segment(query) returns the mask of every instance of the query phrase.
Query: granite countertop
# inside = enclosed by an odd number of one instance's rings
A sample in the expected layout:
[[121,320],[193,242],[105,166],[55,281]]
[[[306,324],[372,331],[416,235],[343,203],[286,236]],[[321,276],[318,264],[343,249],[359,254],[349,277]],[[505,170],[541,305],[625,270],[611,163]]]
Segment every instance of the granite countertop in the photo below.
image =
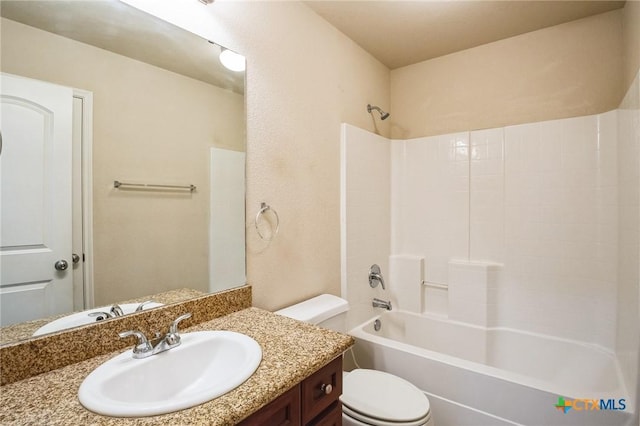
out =
[[243,333],[255,339],[262,347],[263,359],[255,373],[243,384],[227,394],[193,408],[158,416],[138,418],[116,418],[99,415],[85,409],[78,401],[77,391],[84,378],[95,368],[122,351],[100,356],[4,386],[0,388],[0,423],[27,425],[41,424],[54,425],[84,424],[91,425],[152,425],[165,424],[234,425],[273,400],[339,355],[351,346],[354,341],[350,336],[303,323],[256,308],[249,308],[188,328],[184,332],[210,330],[229,330]]

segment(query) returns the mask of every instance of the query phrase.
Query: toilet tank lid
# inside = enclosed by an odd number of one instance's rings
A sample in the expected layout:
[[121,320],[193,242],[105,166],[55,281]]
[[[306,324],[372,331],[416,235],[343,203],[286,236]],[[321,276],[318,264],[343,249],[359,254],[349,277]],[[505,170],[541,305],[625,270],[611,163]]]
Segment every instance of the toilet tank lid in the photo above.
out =
[[278,311],[275,313],[308,323],[317,324],[339,314],[348,311],[348,302],[337,296],[329,294],[323,294],[288,307]]

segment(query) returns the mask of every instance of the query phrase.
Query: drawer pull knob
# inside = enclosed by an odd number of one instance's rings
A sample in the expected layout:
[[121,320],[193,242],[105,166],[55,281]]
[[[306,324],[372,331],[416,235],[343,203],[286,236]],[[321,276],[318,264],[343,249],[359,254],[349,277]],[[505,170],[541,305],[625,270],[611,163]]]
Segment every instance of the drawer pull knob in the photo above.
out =
[[321,392],[322,392],[327,395],[328,395],[332,392],[333,388],[331,384],[322,384],[320,388]]

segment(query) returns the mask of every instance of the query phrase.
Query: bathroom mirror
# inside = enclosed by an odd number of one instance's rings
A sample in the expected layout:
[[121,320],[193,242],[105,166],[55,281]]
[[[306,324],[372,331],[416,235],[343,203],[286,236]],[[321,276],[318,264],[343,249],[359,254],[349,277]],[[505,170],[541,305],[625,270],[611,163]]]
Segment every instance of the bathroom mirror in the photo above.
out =
[[[57,317],[66,313],[184,290],[185,297],[223,290],[245,284],[244,158],[245,154],[244,72],[225,70],[218,58],[222,47],[116,0],[82,1],[0,1],[1,27],[1,72],[76,89],[73,93],[80,112],[74,111],[74,128],[80,136],[80,176],[74,171],[74,253],[88,255],[63,273],[74,276],[73,301],[66,302],[69,309],[52,309],[46,317]],[[29,295],[12,302],[20,314],[30,310]],[[4,132],[4,157],[11,143]],[[1,297],[12,291],[3,283]],[[92,276],[92,282],[82,282],[83,274]],[[79,264],[93,270],[78,273]],[[90,132],[82,136],[86,124],[92,124]],[[2,202],[3,216],[7,207],[10,203]],[[9,186],[3,174],[3,190]],[[140,185],[117,185],[115,181]]]

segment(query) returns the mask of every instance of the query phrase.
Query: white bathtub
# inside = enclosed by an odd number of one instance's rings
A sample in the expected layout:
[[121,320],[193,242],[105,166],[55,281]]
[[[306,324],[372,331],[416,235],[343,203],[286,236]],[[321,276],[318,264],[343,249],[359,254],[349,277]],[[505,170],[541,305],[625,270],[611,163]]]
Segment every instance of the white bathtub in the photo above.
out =
[[[409,380],[425,392],[431,401],[436,426],[489,425],[566,425],[621,426],[630,424],[632,416],[630,402],[622,381],[617,361],[613,354],[594,346],[572,341],[501,328],[490,329],[398,311],[390,311],[378,316],[382,326],[379,331],[374,331],[374,319],[349,331],[356,338],[355,355],[360,366],[389,372]],[[625,399],[626,410],[570,410],[566,414],[555,408],[559,396],[569,399]]]

